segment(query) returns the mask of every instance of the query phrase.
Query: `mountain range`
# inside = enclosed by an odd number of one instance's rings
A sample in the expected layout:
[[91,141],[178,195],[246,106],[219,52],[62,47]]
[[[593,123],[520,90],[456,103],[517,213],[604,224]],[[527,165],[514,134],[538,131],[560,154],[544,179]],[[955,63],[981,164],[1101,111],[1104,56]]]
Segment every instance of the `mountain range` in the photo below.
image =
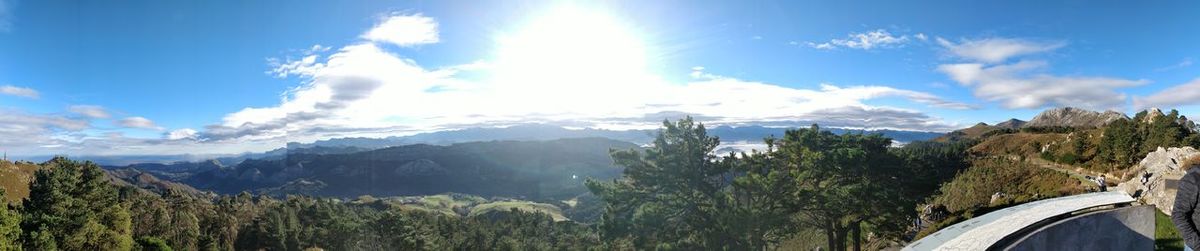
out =
[[[247,159],[281,158],[291,153],[309,153],[318,154],[358,152],[396,146],[416,144],[447,145],[458,143],[505,140],[529,141],[595,137],[612,139],[642,145],[650,144],[657,129],[637,130],[574,129],[544,124],[520,124],[506,127],[480,127],[423,133],[405,136],[395,136],[379,138],[352,137],[321,140],[309,143],[292,142],[283,147],[263,152],[249,152],[236,154],[206,155],[181,154],[177,155],[111,155],[95,156],[89,155],[69,156],[76,159],[85,159],[107,166],[120,166],[150,163],[168,164],[179,162],[202,162],[212,160],[218,160],[226,165],[236,164]],[[724,144],[754,144],[761,143],[762,139],[773,135],[779,137],[789,128],[783,127],[753,126],[720,126],[709,128],[709,135],[719,137]],[[830,128],[821,128],[838,134],[849,133],[879,133],[902,143],[924,140],[929,140],[944,134],[940,132],[874,129]],[[37,161],[45,161],[55,156],[27,156],[22,159]]]
[[[318,147],[347,147],[376,148],[412,144],[424,144],[443,145],[466,142],[502,140],[549,140],[567,138],[601,137],[644,145],[653,141],[656,129],[640,130],[570,129],[553,125],[539,124],[523,124],[506,127],[488,128],[472,128],[424,133],[407,136],[397,136],[382,138],[338,138],[307,143],[289,143],[287,149],[296,149]],[[768,127],[753,125],[749,126],[716,126],[708,129],[709,135],[719,137],[722,142],[732,142],[759,141],[772,135],[781,136],[790,127]],[[822,128],[838,134],[851,133],[880,133],[897,141],[906,142],[931,139],[942,134],[938,132],[896,130],[884,129],[866,129]]]
[[[122,170],[116,175],[131,183],[142,183],[143,187],[171,188],[172,182],[219,193],[250,191],[272,194],[304,194],[341,197],[349,197],[367,194],[381,196],[436,194],[449,192],[542,200],[563,200],[587,193],[582,181],[591,178],[604,180],[618,177],[621,172],[609,159],[609,150],[638,148],[652,140],[653,130],[632,130],[622,131],[587,129],[575,130],[555,126],[533,124],[498,128],[477,128],[384,138],[339,138],[304,144],[296,143],[269,152],[191,162],[162,163],[140,163],[121,166],[106,166],[110,170]],[[1075,108],[1057,108],[1045,111],[1028,122],[1014,118],[994,125],[981,124],[944,134],[911,131],[827,129],[836,133],[878,133],[902,141],[952,141],[969,138],[977,139],[993,133],[1057,127],[1097,128],[1128,116],[1115,112],[1098,112]],[[721,138],[723,142],[751,144],[771,135],[782,136],[786,128],[751,126],[736,127],[718,126],[708,130],[710,134]],[[718,149],[719,153],[736,150],[734,145]],[[1151,110],[1146,117],[1162,116],[1161,111]],[[154,175],[153,180],[142,173]]]
[[198,189],[227,194],[248,191],[271,194],[302,194],[341,197],[352,197],[361,195],[392,196],[437,194],[450,192],[489,196],[551,200],[561,200],[573,198],[586,192],[583,182],[589,178],[605,180],[618,177],[623,169],[613,166],[608,151],[639,148],[636,144],[604,138],[573,138],[544,141],[498,141],[459,143],[448,145],[415,144],[349,153],[332,153],[324,154],[293,152],[279,158],[249,159],[235,165],[225,166],[216,161],[167,165],[157,164],[137,164],[120,168],[139,169],[172,181],[189,185]]

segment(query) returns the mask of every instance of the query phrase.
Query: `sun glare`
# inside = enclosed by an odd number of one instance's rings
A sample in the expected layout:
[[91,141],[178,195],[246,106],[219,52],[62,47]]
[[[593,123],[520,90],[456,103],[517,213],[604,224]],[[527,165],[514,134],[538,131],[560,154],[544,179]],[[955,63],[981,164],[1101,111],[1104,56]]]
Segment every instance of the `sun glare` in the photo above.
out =
[[641,37],[624,23],[601,10],[568,5],[558,7],[532,19],[510,34],[501,35],[498,39],[499,46],[496,57],[496,80],[506,82],[506,86],[520,86],[524,89],[541,91],[582,88],[640,77],[646,73],[647,51]]

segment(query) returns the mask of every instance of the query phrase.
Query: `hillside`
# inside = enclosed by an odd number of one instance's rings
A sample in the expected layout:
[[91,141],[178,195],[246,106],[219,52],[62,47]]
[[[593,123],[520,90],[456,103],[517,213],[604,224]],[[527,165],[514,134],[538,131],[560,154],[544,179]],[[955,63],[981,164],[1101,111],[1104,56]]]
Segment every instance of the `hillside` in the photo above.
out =
[[[144,191],[155,193],[162,193],[170,191],[186,194],[198,198],[212,197],[212,195],[183,184],[160,179],[153,175],[131,168],[105,170],[105,174],[112,183],[118,186],[131,186]],[[29,196],[29,184],[34,180],[36,171],[43,168],[42,164],[21,161],[17,162],[0,161],[0,188],[4,189],[7,201],[11,203],[19,202]]]
[[131,186],[135,187],[158,194],[173,193],[180,193],[189,195],[196,198],[212,198],[213,194],[199,190],[187,185],[175,182],[160,179],[150,173],[141,171],[133,168],[123,168],[112,170],[105,170],[106,174],[110,177],[112,182],[120,186]]
[[1013,118],[1002,122],[995,125],[996,128],[1005,129],[1018,129],[1024,127],[1028,122],[1021,120]]
[[583,138],[545,141],[498,141],[465,143],[442,146],[421,144],[392,147],[369,151],[343,154],[289,154],[286,158],[246,160],[235,166],[195,171],[155,172],[162,176],[201,189],[230,194],[248,190],[277,194],[302,194],[345,197],[364,195],[384,196],[437,194],[451,192],[487,196],[561,200],[572,198],[586,192],[582,182],[590,178],[604,180],[617,177],[622,171],[613,165],[609,155],[609,150],[637,148],[634,144],[602,138]]
[[5,196],[8,202],[17,202],[29,196],[29,189],[28,185],[34,178],[34,172],[40,168],[38,165],[28,162],[20,162],[0,161],[0,188],[5,189]]
[[559,206],[543,203],[509,199],[488,199],[478,196],[452,193],[434,195],[418,196],[401,196],[377,198],[370,196],[361,196],[349,203],[357,205],[381,205],[406,211],[416,211],[429,212],[456,217],[478,217],[485,216],[495,213],[505,213],[514,209],[525,212],[545,214],[556,221],[563,221],[572,220],[565,216],[563,211]]
[[1087,177],[1102,175],[1110,177],[1111,186],[1131,178],[1145,168],[1138,165],[1151,152],[1157,149],[1200,145],[1195,125],[1175,111],[1164,113],[1156,109],[1139,112],[1132,118],[1116,112],[1096,112],[1073,108],[1058,108],[1045,111],[1021,126],[1018,119],[1007,121],[1004,128],[982,124],[955,131],[938,139],[944,141],[977,142],[967,150],[972,162],[971,166],[942,185],[938,193],[928,199],[921,217],[926,224],[922,234],[927,234],[950,224],[997,209],[1027,201],[1077,193],[1098,189]]

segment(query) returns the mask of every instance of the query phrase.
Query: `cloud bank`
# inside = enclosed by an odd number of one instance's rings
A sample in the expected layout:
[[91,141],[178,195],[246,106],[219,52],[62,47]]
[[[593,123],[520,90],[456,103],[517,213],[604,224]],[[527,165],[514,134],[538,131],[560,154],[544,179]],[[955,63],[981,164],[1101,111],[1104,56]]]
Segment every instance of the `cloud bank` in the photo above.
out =
[[1197,104],[1200,99],[1200,77],[1185,83],[1170,87],[1148,96],[1133,98],[1133,105],[1135,110],[1143,110],[1149,108],[1166,108],[1180,106]]
[[962,86],[972,89],[973,95],[981,99],[1000,103],[1002,107],[1012,109],[1035,109],[1045,107],[1071,106],[1097,110],[1120,110],[1128,104],[1128,96],[1119,89],[1143,85],[1150,82],[1143,79],[1136,80],[1101,76],[1062,76],[1045,73],[1051,65],[1045,60],[1021,60],[1014,62],[1008,62],[1015,58],[1049,52],[1065,46],[1066,42],[1042,42],[1022,39],[1004,38],[990,38],[974,40],[963,39],[958,44],[939,37],[937,42],[949,53],[968,62],[939,65],[936,70],[944,74]]
[[[380,137],[471,127],[537,123],[611,129],[641,129],[658,127],[662,119],[692,115],[711,125],[737,125],[806,126],[813,123],[834,127],[939,131],[949,131],[961,126],[912,109],[868,104],[877,99],[898,98],[915,105],[944,109],[977,109],[976,105],[946,99],[931,93],[874,85],[849,85],[821,84],[813,88],[799,88],[723,76],[699,67],[693,68],[690,79],[676,80],[631,68],[618,71],[552,62],[533,62],[497,60],[481,60],[446,66],[425,66],[403,55],[415,46],[435,46],[439,41],[437,21],[421,14],[397,14],[379,19],[379,23],[359,35],[358,39],[338,48],[316,45],[299,51],[299,56],[268,60],[268,76],[299,81],[297,85],[283,93],[280,103],[271,106],[247,107],[224,115],[220,121],[198,128],[165,128],[146,117],[124,115],[112,122],[123,130],[136,133],[140,130],[160,131],[157,138],[136,138],[114,130],[98,136],[90,121],[114,117],[112,113],[100,106],[78,105],[68,107],[69,115],[0,115],[0,120],[26,121],[0,130],[0,138],[23,140],[15,143],[30,154],[63,153],[98,155],[129,154],[212,154],[270,150],[291,142],[305,142],[336,137]],[[867,49],[897,46],[910,38],[876,30],[829,43],[849,48]],[[517,66],[544,66],[571,71],[571,75]],[[37,93],[17,88],[13,95],[37,98]],[[39,137],[15,137],[17,133],[35,132]]]

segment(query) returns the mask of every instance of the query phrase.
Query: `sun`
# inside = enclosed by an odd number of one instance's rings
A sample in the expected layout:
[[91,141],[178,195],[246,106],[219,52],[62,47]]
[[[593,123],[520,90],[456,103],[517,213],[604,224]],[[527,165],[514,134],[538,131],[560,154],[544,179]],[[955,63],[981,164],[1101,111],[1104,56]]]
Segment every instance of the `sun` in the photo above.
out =
[[495,79],[509,86],[527,90],[546,91],[587,88],[627,81],[644,76],[647,70],[647,47],[641,36],[629,25],[600,9],[573,5],[561,5],[536,16],[512,33],[499,36],[495,62]]

